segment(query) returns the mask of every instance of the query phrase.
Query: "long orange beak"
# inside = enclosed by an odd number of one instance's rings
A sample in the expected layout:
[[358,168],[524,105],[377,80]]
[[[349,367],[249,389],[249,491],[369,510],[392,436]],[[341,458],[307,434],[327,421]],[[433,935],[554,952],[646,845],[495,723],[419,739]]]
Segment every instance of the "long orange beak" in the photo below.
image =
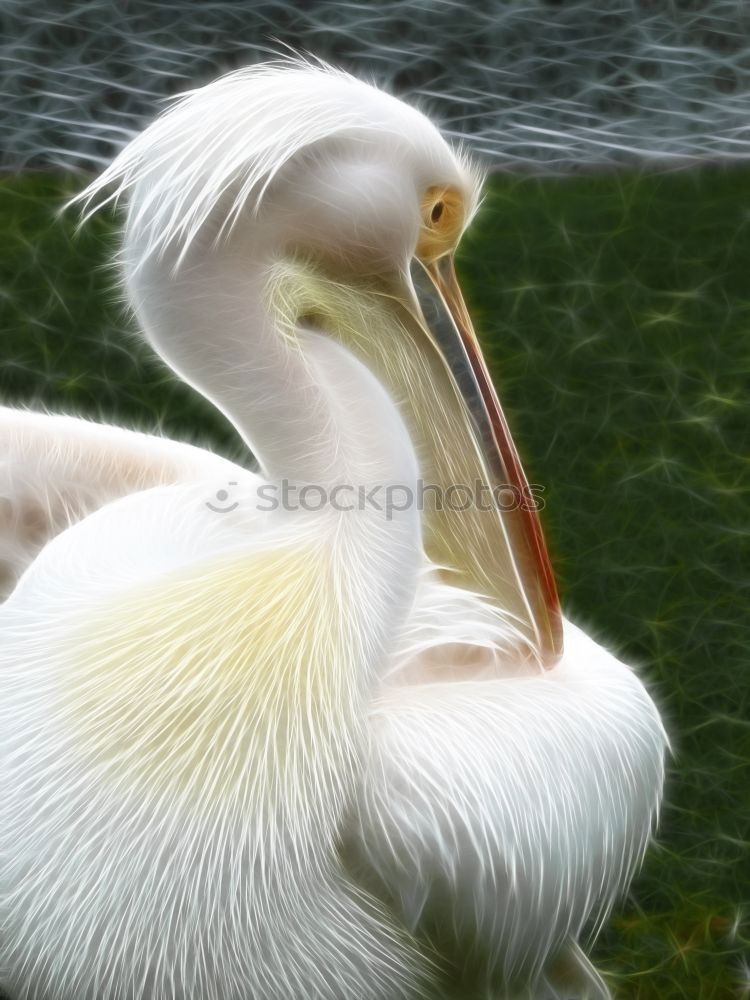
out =
[[[527,479],[485,361],[458,283],[452,254],[424,266],[452,319],[482,403],[491,440],[486,442],[491,453],[487,456],[498,482],[511,488],[515,497],[532,499]],[[502,514],[506,521],[518,569],[539,640],[542,663],[552,667],[563,651],[561,610],[555,581],[539,516],[535,505],[522,502],[509,511],[504,510]]]

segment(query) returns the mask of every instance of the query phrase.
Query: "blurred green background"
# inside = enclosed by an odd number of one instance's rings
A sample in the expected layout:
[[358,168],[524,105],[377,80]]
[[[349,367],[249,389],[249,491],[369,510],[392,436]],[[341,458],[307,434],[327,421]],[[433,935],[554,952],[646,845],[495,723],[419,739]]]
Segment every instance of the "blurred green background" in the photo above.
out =
[[[613,173],[555,179],[493,177],[486,202],[462,249],[460,268],[464,287],[533,483],[546,485],[544,516],[567,613],[637,666],[664,711],[674,749],[658,841],[638,879],[597,943],[594,956],[619,998],[725,1000],[750,997],[747,914],[750,909],[750,641],[748,630],[750,443],[747,400],[750,365],[750,172],[709,167],[696,171],[658,175]],[[116,243],[114,217],[97,217],[77,236],[73,214],[57,217],[64,198],[77,190],[75,178],[29,172],[0,182],[0,335],[2,342],[0,401],[75,413],[211,445],[236,459],[243,452],[226,421],[170,374],[132,334],[108,264]]]

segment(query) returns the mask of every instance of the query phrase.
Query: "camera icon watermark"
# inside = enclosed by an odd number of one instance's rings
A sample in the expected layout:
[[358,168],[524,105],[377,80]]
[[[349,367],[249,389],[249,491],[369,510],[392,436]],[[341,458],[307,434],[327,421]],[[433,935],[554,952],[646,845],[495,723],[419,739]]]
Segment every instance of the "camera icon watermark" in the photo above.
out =
[[[344,483],[329,485],[295,482],[285,479],[278,482],[262,484],[253,495],[255,510],[266,512],[278,510],[316,512],[328,509],[339,512],[372,511],[382,514],[388,521],[400,513],[413,509],[420,511],[445,511],[461,513],[472,510],[506,512],[521,510],[539,512],[545,507],[543,484],[529,484],[521,488],[512,484],[498,484],[491,486],[479,479],[472,483],[435,484],[418,479],[415,486],[395,483],[365,485]],[[206,505],[214,513],[227,513],[236,509],[239,503],[226,488],[221,488]],[[227,486],[237,486],[235,481]]]

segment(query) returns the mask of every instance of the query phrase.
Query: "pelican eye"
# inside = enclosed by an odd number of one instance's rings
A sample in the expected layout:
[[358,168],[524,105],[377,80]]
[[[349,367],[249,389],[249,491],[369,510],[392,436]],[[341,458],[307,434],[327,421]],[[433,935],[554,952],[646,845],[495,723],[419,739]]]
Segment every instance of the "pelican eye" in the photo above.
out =
[[447,186],[436,185],[428,188],[423,195],[421,206],[422,227],[416,250],[417,257],[427,263],[453,251],[460,237],[464,225],[465,213],[463,197],[457,189]]

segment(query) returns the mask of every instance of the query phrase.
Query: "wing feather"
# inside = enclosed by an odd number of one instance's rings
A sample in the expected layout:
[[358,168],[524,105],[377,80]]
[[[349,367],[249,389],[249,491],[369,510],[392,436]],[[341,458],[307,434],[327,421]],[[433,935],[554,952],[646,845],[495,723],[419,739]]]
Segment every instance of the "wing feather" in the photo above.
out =
[[6,599],[20,576],[50,538],[112,500],[150,487],[193,480],[198,476],[219,475],[231,480],[240,469],[224,458],[195,446],[113,426],[97,424],[78,418],[0,407],[0,601]]

